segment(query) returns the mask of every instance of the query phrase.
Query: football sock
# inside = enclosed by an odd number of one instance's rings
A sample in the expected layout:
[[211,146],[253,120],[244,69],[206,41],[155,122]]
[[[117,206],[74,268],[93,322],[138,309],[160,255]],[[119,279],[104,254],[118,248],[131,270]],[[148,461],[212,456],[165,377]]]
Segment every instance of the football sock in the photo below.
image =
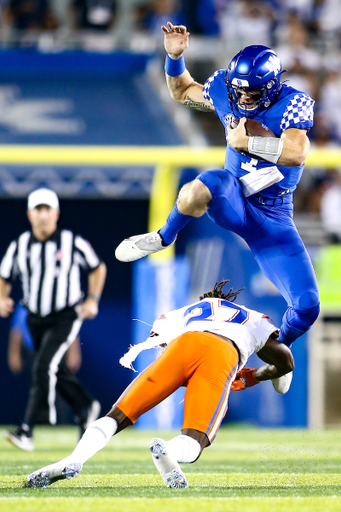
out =
[[163,245],[168,245],[172,243],[178,233],[193,217],[181,213],[178,209],[176,203],[168,217],[165,224],[159,231],[163,241]]
[[201,447],[200,443],[191,437],[186,435],[180,435],[165,443],[169,451],[177,461],[177,462],[188,463],[194,462],[199,456],[201,451]]
[[73,462],[78,462],[83,463],[104,447],[115,433],[118,427],[116,420],[108,416],[105,416],[95,421],[87,428],[70,457]]

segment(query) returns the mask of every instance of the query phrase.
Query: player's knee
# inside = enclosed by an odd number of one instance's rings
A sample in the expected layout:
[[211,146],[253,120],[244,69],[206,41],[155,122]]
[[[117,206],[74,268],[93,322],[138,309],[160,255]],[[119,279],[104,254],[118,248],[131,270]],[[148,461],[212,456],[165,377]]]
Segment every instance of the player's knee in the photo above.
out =
[[180,212],[184,214],[193,216],[198,217],[202,215],[206,212],[208,205],[212,198],[212,196],[209,190],[206,185],[199,180],[195,179],[195,180],[184,185],[180,190],[177,202],[177,206]]
[[301,319],[304,324],[308,326],[312,325],[315,322],[319,315],[320,310],[320,306],[319,304],[311,308],[305,310],[301,310],[300,313]]
[[319,314],[320,310],[319,296],[317,291],[307,291],[300,297],[299,302],[296,308],[295,307],[296,311],[299,316],[303,326],[309,326],[313,324],[317,318]]

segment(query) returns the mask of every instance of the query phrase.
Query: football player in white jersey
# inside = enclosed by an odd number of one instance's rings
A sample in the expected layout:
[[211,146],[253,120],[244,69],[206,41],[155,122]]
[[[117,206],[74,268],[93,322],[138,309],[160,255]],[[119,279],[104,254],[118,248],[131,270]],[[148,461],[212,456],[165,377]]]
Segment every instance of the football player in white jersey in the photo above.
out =
[[[79,476],[84,463],[107,444],[111,437],[136,421],[139,417],[159,403],[181,386],[185,386],[184,415],[181,434],[168,441],[158,438],[153,438],[150,445],[153,460],[167,487],[180,488],[189,486],[179,463],[190,463],[196,461],[204,448],[212,443],[226,413],[230,389],[242,390],[266,380],[272,380],[276,390],[284,394],[290,387],[294,361],[290,348],[278,341],[278,331],[266,315],[233,303],[240,291],[229,290],[227,294],[221,292],[227,280],[216,284],[212,291],[203,295],[198,302],[160,316],[154,323],[151,334],[145,342],[132,347],[119,361],[122,365],[133,369],[132,363],[142,350],[154,347],[165,347],[161,356],[149,366],[127,387],[106,416],[97,420],[87,429],[71,455],[60,461],[33,472],[27,479],[27,487],[46,487],[57,480]],[[248,357],[255,352],[267,363],[259,368],[244,368]]]

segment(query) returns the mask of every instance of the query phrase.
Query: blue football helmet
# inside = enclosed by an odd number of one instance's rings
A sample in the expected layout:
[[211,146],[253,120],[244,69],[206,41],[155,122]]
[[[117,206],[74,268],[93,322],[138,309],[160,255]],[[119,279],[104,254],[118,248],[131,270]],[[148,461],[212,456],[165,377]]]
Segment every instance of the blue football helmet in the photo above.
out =
[[[252,118],[262,110],[269,107],[281,87],[280,77],[283,72],[280,60],[274,51],[265,46],[259,45],[252,45],[245,48],[238,53],[231,61],[227,70],[225,79],[227,87],[229,100],[232,111],[237,117],[243,116],[248,118]],[[252,103],[241,103],[240,101],[243,91],[252,94]]]

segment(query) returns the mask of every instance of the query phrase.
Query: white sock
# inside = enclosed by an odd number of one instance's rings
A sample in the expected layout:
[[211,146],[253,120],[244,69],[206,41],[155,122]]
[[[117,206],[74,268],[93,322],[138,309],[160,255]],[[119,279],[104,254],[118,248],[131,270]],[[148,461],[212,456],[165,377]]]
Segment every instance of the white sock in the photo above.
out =
[[109,416],[105,416],[92,423],[86,430],[72,453],[68,458],[74,462],[84,463],[100,450],[108,443],[110,439],[115,433],[118,427],[116,420]]
[[186,435],[182,434],[166,442],[167,448],[172,455],[177,461],[177,462],[188,463],[194,462],[198,457],[201,451],[201,447],[200,443],[191,437]]

